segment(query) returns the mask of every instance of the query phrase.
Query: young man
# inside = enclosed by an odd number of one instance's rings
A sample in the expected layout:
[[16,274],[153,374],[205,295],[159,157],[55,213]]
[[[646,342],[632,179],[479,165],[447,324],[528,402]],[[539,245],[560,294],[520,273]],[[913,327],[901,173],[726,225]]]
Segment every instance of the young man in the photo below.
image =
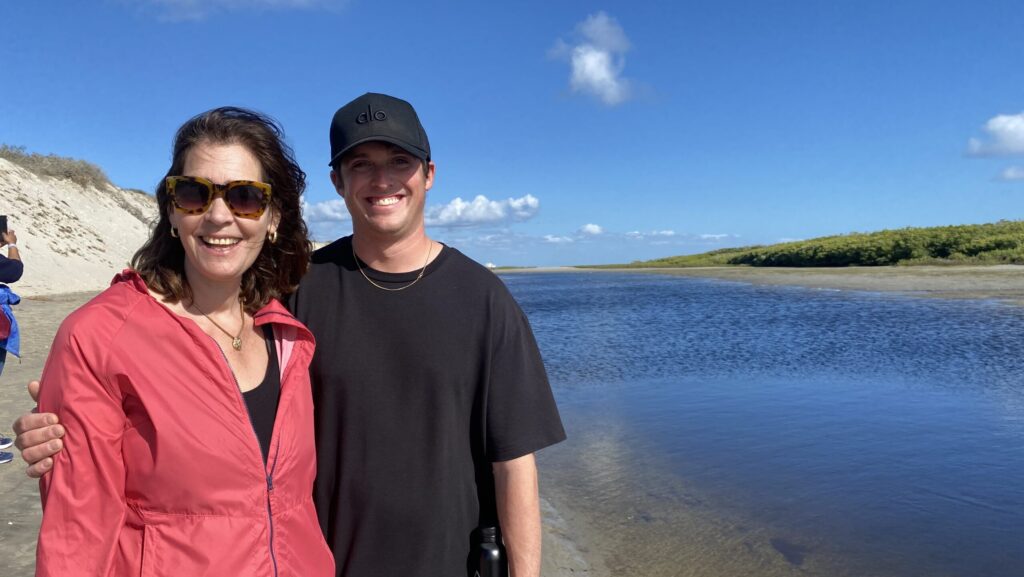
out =
[[[347,577],[472,575],[473,550],[479,527],[500,524],[513,577],[539,577],[541,531],[534,452],[565,438],[537,347],[525,317],[498,277],[455,250],[430,239],[425,233],[424,204],[435,175],[428,139],[411,104],[382,94],[365,94],[336,111],[331,127],[331,180],[352,214],[353,234],[315,252],[311,269],[290,302],[293,312],[314,332],[318,349],[312,364],[318,468],[315,495],[320,521],[340,574]],[[15,424],[25,459],[33,463],[52,453],[53,445],[42,444],[56,436],[55,428],[24,432],[50,421],[47,415],[25,416]],[[34,466],[29,474],[42,474],[44,467]]]

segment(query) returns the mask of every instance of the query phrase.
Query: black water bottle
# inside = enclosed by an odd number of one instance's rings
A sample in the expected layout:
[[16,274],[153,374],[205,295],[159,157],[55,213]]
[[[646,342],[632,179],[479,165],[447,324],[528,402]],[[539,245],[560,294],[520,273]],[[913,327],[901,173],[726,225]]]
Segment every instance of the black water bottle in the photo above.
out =
[[476,572],[474,577],[508,577],[508,571],[506,551],[502,544],[496,527],[481,527],[480,533],[479,560]]

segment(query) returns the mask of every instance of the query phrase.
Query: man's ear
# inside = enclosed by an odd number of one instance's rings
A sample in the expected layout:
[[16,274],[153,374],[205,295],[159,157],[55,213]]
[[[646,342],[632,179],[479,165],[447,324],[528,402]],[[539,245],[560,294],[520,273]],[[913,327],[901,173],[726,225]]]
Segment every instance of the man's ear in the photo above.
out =
[[425,178],[425,190],[429,191],[433,186],[436,168],[434,161],[428,161],[427,168]]
[[331,170],[330,175],[331,180],[338,195],[344,198],[344,192],[343,181],[339,172],[335,170]]

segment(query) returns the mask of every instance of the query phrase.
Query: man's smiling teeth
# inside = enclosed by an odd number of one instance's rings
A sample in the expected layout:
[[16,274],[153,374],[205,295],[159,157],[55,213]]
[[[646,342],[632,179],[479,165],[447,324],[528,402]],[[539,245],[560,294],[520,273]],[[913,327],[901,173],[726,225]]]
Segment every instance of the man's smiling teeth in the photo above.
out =
[[240,239],[234,238],[221,238],[203,237],[203,241],[207,244],[219,246],[230,246],[238,243]]
[[377,197],[371,198],[371,204],[378,206],[383,206],[392,205],[399,202],[400,198],[396,196],[390,196],[386,197]]

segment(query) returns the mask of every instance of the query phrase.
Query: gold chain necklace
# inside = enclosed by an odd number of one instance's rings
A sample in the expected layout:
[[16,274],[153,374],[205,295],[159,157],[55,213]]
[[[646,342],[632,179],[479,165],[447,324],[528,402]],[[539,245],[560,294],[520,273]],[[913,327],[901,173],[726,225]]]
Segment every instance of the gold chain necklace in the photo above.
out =
[[359,271],[366,280],[372,285],[377,288],[385,291],[394,292],[404,290],[414,285],[424,276],[425,270],[429,262],[434,242],[430,242],[426,258],[423,266],[414,280],[408,284],[397,288],[391,288],[382,286],[371,279],[361,267],[359,258],[356,254],[353,241],[352,246],[352,254]]
[[242,341],[241,337],[245,327],[244,308],[240,305],[240,313],[242,324],[240,329],[237,335],[233,335],[215,321],[200,308],[194,300],[190,303],[208,320],[217,328],[230,338],[232,338],[232,348],[237,351],[240,351],[242,346]]

